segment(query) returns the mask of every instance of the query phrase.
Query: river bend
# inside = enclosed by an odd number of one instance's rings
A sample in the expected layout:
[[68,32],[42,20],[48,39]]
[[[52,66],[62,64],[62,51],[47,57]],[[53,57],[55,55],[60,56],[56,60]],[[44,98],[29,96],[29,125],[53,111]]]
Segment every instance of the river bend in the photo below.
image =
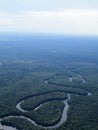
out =
[[[70,95],[72,93],[67,93],[67,97],[69,97],[65,100],[62,100],[63,104],[64,102],[65,107],[64,107],[60,121],[56,124],[52,126],[42,126],[36,123],[36,121],[31,120],[31,119],[21,115],[22,116],[12,116],[14,115],[6,117],[5,117],[1,119],[0,120],[0,121],[4,119],[13,118],[20,118],[25,119],[32,123],[34,125],[41,128],[47,128],[51,129],[60,127],[65,121],[66,123],[67,118],[67,114],[69,107],[68,101],[69,102],[71,98]],[[19,111],[24,112],[28,112],[28,111],[21,108],[21,104],[26,100],[23,100],[17,104],[16,107]],[[2,126],[0,122],[0,129],[9,130],[17,130],[17,129],[12,127],[6,126]],[[82,81],[82,83],[85,83],[86,82],[84,78],[78,73],[75,72],[77,75]],[[39,109],[42,105],[46,103],[46,102],[42,104],[41,104],[34,109],[35,110]],[[73,80],[73,79],[70,75],[69,77],[69,81],[72,82]],[[92,94],[92,93],[88,91],[88,92],[87,96],[91,96]],[[49,84],[48,81],[49,80],[45,80],[44,82],[45,84]],[[69,73],[71,72],[71,69],[68,69]],[[56,78],[56,74],[54,77]],[[76,96],[78,94],[77,92]]]

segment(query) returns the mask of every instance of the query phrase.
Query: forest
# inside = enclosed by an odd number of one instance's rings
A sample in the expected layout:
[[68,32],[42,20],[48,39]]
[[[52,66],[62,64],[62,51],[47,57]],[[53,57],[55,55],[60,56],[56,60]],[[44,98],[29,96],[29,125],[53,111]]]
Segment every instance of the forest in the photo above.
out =
[[40,36],[26,35],[16,35],[7,35],[8,41],[0,41],[0,123],[2,127],[6,125],[18,130],[44,130],[48,129],[59,130],[98,130],[98,68],[98,44],[98,38],[94,37],[81,37],[49,36]]

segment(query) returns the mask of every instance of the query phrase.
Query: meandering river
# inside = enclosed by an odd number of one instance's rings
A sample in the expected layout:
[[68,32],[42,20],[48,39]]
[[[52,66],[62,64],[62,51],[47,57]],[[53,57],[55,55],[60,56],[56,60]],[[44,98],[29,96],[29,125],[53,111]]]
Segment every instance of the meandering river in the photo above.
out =
[[[70,94],[72,93],[68,93],[67,96],[68,98],[66,100],[62,100],[63,104],[64,102],[65,107],[64,107],[60,121],[56,124],[52,126],[42,126],[38,124],[34,121],[29,118],[25,117],[21,115],[22,116],[12,116],[14,115],[6,117],[5,117],[1,119],[0,120],[0,121],[4,119],[13,118],[20,118],[25,119],[32,123],[33,125],[43,128],[47,128],[51,129],[60,127],[65,121],[66,123],[67,117],[67,113],[69,108],[69,104],[68,103],[71,98]],[[17,109],[22,112],[29,112],[27,111],[22,108],[21,109],[21,104],[26,100],[22,100],[24,101],[19,102],[16,106]],[[0,122],[0,129],[7,130],[17,130],[17,129],[12,127],[6,126],[2,126]],[[82,83],[85,83],[86,82],[84,78],[78,73],[77,72],[77,76],[82,80]],[[39,109],[42,105],[46,103],[46,102],[42,104],[41,104],[34,109],[35,110]],[[69,81],[72,82],[73,80],[73,79],[70,75],[69,77]],[[88,91],[88,92],[87,96],[91,96],[92,94],[92,93]],[[49,84],[48,81],[48,80],[43,81],[46,83],[44,84]],[[68,69],[69,72],[72,72],[70,71],[72,70]]]

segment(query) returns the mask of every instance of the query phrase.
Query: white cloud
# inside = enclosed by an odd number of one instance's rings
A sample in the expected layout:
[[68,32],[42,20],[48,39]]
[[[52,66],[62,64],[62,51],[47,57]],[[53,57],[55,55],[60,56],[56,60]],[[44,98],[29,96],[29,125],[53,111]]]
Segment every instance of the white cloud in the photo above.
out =
[[18,31],[24,32],[22,31],[31,32],[40,32],[64,34],[76,34],[93,35],[98,35],[98,10],[92,10],[74,9],[70,10],[66,9],[68,10],[52,11],[40,11],[42,12],[36,11],[30,11],[22,12],[19,14],[15,14],[17,15],[10,14],[3,12],[0,13],[0,25],[1,31]]

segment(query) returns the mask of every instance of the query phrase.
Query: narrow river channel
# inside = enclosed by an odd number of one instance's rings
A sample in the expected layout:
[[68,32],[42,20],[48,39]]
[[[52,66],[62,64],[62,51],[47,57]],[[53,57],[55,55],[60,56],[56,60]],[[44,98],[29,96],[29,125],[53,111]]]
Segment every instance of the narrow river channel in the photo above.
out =
[[[47,128],[51,129],[60,127],[64,122],[66,122],[68,114],[67,116],[67,114],[69,107],[68,101],[69,102],[71,98],[70,94],[72,93],[67,93],[67,97],[69,97],[65,100],[62,100],[62,102],[63,102],[65,106],[64,107],[60,121],[56,124],[52,126],[42,126],[38,124],[34,121],[29,118],[25,117],[21,115],[22,116],[12,116],[14,115],[6,117],[5,117],[1,119],[0,120],[0,121],[4,119],[13,118],[20,118],[25,119],[32,123],[34,125],[41,128]],[[2,126],[0,122],[0,129],[5,130],[17,130],[17,129],[12,127],[6,126]],[[24,101],[19,102],[16,106],[17,109],[22,112],[29,112],[21,108],[21,104],[26,100],[22,100]],[[82,83],[85,83],[86,82],[84,78],[78,73],[77,72],[77,76],[82,80]],[[42,104],[41,104],[34,109],[35,110],[39,109],[42,105],[46,103],[46,102]],[[69,81],[72,82],[73,80],[71,76],[69,76]],[[87,96],[91,96],[92,94],[92,93],[88,91],[88,92]],[[45,82],[44,80],[45,84],[49,84],[47,79]],[[71,70],[67,70],[70,72],[71,72]]]

